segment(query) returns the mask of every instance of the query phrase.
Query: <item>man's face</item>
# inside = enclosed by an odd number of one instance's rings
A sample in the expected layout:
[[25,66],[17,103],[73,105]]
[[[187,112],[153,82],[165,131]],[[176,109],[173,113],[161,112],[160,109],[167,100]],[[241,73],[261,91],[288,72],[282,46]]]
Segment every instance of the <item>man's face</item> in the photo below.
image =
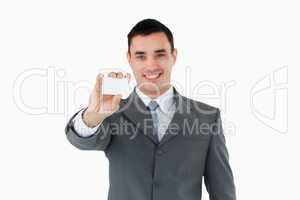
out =
[[127,54],[128,61],[132,69],[137,82],[137,87],[146,94],[154,97],[159,95],[163,93],[170,87],[170,82],[171,72],[172,66],[176,63],[177,50],[175,49],[171,52],[171,45],[168,40],[166,35],[162,32],[158,32],[146,36],[140,35],[134,36],[131,41],[130,50]]

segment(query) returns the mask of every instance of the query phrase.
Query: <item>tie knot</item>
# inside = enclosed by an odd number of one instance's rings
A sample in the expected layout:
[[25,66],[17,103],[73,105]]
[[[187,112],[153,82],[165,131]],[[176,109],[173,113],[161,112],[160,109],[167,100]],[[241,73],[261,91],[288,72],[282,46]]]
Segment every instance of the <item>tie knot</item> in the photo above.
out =
[[157,102],[155,101],[150,101],[150,102],[147,107],[151,110],[149,111],[155,111],[159,106]]

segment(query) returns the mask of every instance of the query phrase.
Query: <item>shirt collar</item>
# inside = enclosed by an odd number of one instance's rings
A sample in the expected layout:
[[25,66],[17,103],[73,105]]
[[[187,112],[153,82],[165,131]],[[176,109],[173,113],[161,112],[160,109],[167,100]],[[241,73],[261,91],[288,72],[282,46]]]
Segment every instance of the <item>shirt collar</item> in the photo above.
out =
[[157,97],[154,99],[152,99],[143,93],[139,88],[135,87],[135,90],[137,94],[146,106],[153,100],[157,102],[158,103],[160,108],[164,113],[168,113],[170,110],[170,109],[174,102],[174,90],[172,85],[168,90],[161,95]]

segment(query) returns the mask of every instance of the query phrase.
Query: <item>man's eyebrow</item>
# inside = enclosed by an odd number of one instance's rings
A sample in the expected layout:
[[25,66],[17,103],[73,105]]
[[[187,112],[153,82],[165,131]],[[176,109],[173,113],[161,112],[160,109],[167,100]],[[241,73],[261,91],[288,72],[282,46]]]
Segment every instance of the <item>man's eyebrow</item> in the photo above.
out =
[[160,50],[155,50],[155,53],[163,53],[168,52],[164,49],[158,49]]
[[136,51],[134,54],[136,55],[145,54],[145,52],[141,51]]

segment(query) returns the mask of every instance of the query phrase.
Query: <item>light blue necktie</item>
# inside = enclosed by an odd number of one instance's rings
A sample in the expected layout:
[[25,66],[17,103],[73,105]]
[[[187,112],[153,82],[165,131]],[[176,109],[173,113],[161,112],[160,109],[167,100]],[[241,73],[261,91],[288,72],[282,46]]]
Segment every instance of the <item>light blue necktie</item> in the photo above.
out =
[[151,113],[153,122],[153,128],[154,134],[157,138],[158,141],[161,141],[159,140],[158,131],[158,116],[156,110],[159,106],[157,102],[155,101],[149,101],[151,102],[147,105],[149,106],[147,106]]

